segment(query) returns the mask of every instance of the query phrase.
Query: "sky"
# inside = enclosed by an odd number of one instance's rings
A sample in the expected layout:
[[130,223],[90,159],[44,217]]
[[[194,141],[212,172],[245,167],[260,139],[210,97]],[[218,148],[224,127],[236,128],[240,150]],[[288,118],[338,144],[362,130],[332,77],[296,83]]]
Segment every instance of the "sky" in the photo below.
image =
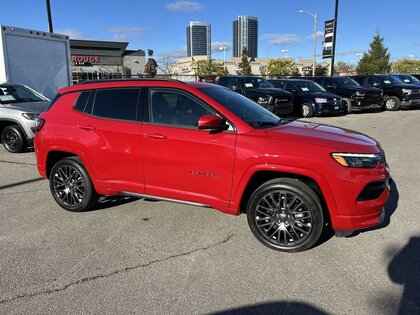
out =
[[[226,60],[232,56],[233,21],[240,15],[258,16],[259,26],[258,57],[266,58],[268,53],[270,58],[280,58],[285,56],[298,59],[312,59],[313,53],[314,18],[306,13],[297,13],[302,9],[317,15],[317,59],[321,61],[324,22],[334,18],[335,0],[170,0],[71,0],[50,0],[54,32],[69,35],[73,39],[120,41],[129,42],[128,49],[153,49],[157,58],[168,55],[177,58],[186,56],[186,28],[190,21],[199,21],[211,24],[212,58],[223,59],[223,54],[218,47],[227,46]],[[420,20],[418,16],[420,9],[420,0],[339,0],[336,52],[336,60],[356,64],[360,53],[367,51],[374,35],[378,31],[384,38],[384,45],[389,48],[392,60],[408,58],[420,59]],[[10,26],[48,31],[48,23],[45,0],[1,0],[2,13],[0,24]]]

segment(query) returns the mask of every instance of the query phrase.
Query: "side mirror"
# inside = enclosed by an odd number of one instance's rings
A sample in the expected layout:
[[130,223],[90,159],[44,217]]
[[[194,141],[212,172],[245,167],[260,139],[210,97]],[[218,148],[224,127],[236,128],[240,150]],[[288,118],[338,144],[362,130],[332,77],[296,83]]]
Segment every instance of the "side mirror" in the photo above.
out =
[[336,89],[334,85],[327,85],[327,89],[334,90]]
[[377,82],[375,82],[374,81],[373,86],[378,88],[381,87],[381,84]]
[[236,92],[241,92],[242,90],[241,86],[237,85],[233,85],[235,86],[232,86],[232,90]]
[[199,118],[197,126],[198,126],[198,129],[201,129],[213,131],[221,131],[226,130],[228,125],[227,125],[225,120],[219,116],[217,115],[206,115]]

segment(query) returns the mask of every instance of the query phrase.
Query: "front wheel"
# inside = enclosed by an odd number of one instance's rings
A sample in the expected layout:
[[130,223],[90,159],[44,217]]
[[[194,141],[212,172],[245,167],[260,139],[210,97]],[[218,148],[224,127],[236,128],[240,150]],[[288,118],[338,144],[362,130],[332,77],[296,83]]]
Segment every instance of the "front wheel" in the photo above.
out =
[[280,251],[291,252],[303,251],[313,246],[320,237],[323,227],[324,218],[319,198],[311,188],[299,180],[288,178],[279,178],[267,182],[262,185],[254,192],[249,201],[247,211],[247,216],[249,227],[256,238],[267,247]]
[[314,115],[314,111],[312,105],[309,103],[303,103],[301,106],[301,113],[302,117],[307,118],[312,117]]
[[20,129],[17,125],[11,125],[5,127],[2,132],[1,139],[2,137],[2,142],[6,150],[12,153],[20,153],[25,151],[26,147],[26,142],[22,133]]
[[385,109],[391,111],[395,111],[399,110],[400,106],[400,101],[398,97],[393,96],[389,96],[385,101]]
[[352,111],[351,99],[347,98],[342,98],[342,101],[345,107],[345,110],[347,114],[350,114]]
[[78,158],[74,157],[70,157],[61,160],[55,164],[51,171],[49,179],[51,192],[56,202],[63,208],[69,211],[79,212],[87,210],[93,207],[97,203],[99,196],[95,190],[87,172]]

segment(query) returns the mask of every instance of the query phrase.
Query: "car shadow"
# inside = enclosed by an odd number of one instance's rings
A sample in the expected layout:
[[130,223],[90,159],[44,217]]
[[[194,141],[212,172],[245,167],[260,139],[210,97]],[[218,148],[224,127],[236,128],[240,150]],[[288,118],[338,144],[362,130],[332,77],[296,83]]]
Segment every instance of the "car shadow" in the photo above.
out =
[[140,198],[131,197],[129,196],[116,195],[114,196],[109,196],[101,197],[96,205],[87,211],[94,211],[103,210],[114,207],[130,203],[139,200]]
[[396,283],[403,285],[404,289],[398,309],[398,314],[420,314],[420,274],[419,270],[420,262],[420,237],[412,237],[407,245],[393,257],[388,266],[388,273],[391,280]]
[[395,182],[391,177],[389,181],[391,192],[390,190],[390,195],[384,207],[385,211],[385,214],[384,219],[382,223],[376,226],[369,228],[357,231],[346,237],[354,237],[362,233],[369,232],[375,230],[381,229],[386,227],[390,224],[391,218],[391,217],[396,210],[398,206],[399,196],[399,194],[397,186]]
[[317,315],[323,315],[327,313],[309,304],[305,303],[297,302],[282,301],[280,302],[271,302],[252,305],[220,311],[213,313],[209,313],[212,315],[228,315],[239,314],[243,315],[250,314],[248,315],[261,314],[294,314],[298,315],[302,314]]

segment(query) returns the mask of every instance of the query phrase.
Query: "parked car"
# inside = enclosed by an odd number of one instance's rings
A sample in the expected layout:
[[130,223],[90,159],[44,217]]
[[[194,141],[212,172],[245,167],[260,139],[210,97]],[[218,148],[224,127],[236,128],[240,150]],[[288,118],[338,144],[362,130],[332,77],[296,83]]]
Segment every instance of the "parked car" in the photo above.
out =
[[293,105],[292,94],[281,89],[275,88],[264,78],[256,76],[238,76],[228,75],[226,76],[221,76],[216,79],[216,84],[226,87],[247,97],[272,112],[278,115],[287,115],[293,112]]
[[183,83],[179,81],[150,79],[130,81],[124,80],[83,84],[61,89],[51,107],[38,118],[35,148],[39,173],[49,180],[52,196],[62,208],[72,211],[82,211],[94,208],[100,195],[124,195],[210,207],[235,215],[246,213],[251,231],[260,242],[273,249],[293,252],[307,249],[315,244],[328,222],[339,236],[380,224],[384,214],[383,208],[389,195],[389,171],[381,145],[371,138],[353,131],[312,123],[282,119],[240,94],[214,84],[198,82]]
[[420,85],[420,80],[414,76],[409,74],[393,74],[391,75],[395,77],[398,79],[407,84],[411,84]]
[[420,74],[412,74],[410,75],[416,78],[416,79],[420,80]]
[[342,97],[348,114],[354,111],[360,111],[380,109],[383,107],[383,92],[381,89],[374,87],[362,87],[353,79],[347,76],[340,77],[316,77],[310,78],[322,86],[328,91],[336,94]]
[[324,88],[315,82],[309,80],[295,79],[275,79],[271,80],[268,80],[274,87],[281,88],[293,94],[294,112],[304,117],[311,117],[315,115],[332,114],[341,114],[345,109],[340,96],[327,92]]
[[25,151],[28,147],[32,147],[36,124],[35,120],[39,114],[49,106],[51,100],[34,90],[24,85],[9,83],[4,83],[0,85],[0,126],[1,140],[6,150],[12,153],[17,153]]
[[386,110],[394,111],[398,110],[402,107],[412,107],[420,105],[420,87],[416,85],[412,84],[407,84],[403,82],[399,79],[391,75],[360,75],[352,77],[361,85],[364,86],[377,87],[383,89],[384,93],[384,104]]

